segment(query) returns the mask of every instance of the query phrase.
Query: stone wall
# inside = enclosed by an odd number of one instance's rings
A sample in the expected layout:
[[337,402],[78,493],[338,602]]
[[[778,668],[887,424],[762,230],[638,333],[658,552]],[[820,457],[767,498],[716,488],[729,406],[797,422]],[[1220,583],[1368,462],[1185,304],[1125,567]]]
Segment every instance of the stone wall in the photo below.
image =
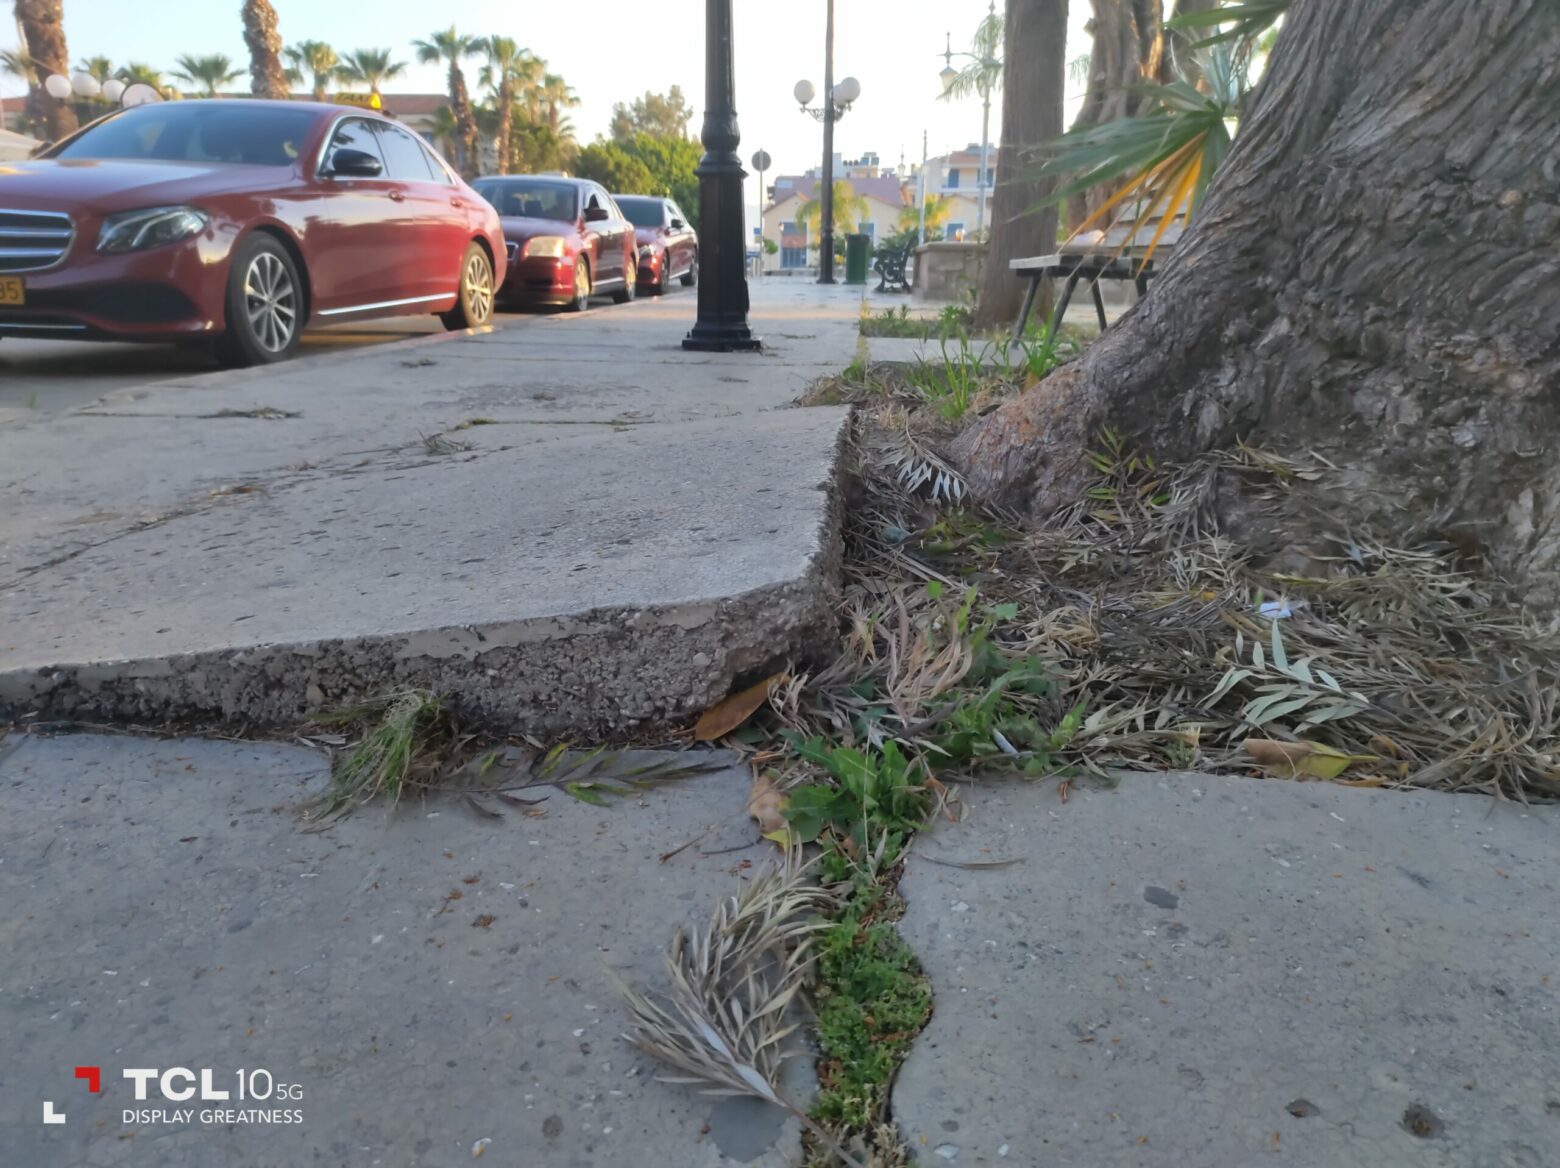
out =
[[966,301],[978,289],[981,269],[986,252],[986,245],[974,242],[935,242],[916,248],[914,290],[917,295],[931,300]]

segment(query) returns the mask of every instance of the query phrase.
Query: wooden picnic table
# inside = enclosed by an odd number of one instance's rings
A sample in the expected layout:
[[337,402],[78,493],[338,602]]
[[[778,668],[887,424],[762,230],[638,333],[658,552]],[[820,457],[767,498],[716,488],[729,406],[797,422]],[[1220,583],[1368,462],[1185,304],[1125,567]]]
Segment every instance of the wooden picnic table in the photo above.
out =
[[1140,298],[1147,294],[1149,280],[1155,276],[1158,258],[1171,254],[1183,231],[1183,223],[1175,222],[1166,227],[1154,251],[1154,259],[1145,259],[1159,227],[1155,220],[1132,232],[1129,224],[1069,241],[1061,251],[1049,255],[1011,260],[1010,270],[1030,282],[1013,333],[1014,342],[1021,340],[1044,279],[1064,279],[1066,283],[1051,320],[1052,335],[1059,328],[1078,283],[1088,281],[1102,332],[1109,326],[1099,285],[1101,280],[1121,280],[1133,282]]

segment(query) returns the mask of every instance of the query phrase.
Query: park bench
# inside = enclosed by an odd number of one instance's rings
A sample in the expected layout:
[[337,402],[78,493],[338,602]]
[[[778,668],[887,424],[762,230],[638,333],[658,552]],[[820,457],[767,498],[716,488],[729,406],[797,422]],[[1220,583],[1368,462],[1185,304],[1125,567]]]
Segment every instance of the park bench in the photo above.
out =
[[913,238],[898,248],[887,248],[879,249],[873,268],[880,276],[879,292],[894,290],[907,292],[911,290],[911,283],[907,273],[910,261],[917,247],[917,242]]
[[1159,220],[1151,220],[1134,231],[1131,223],[1119,224],[1104,232],[1092,232],[1067,242],[1057,254],[1011,260],[1010,269],[1029,284],[1013,334],[1014,341],[1021,341],[1043,280],[1065,280],[1065,287],[1052,316],[1051,331],[1055,335],[1079,282],[1088,282],[1102,332],[1108,324],[1100,286],[1102,280],[1129,281],[1135,285],[1139,298],[1147,294],[1149,281],[1156,275],[1156,265],[1170,256],[1184,229],[1184,221],[1172,222],[1164,231],[1150,259],[1145,259],[1159,227]]

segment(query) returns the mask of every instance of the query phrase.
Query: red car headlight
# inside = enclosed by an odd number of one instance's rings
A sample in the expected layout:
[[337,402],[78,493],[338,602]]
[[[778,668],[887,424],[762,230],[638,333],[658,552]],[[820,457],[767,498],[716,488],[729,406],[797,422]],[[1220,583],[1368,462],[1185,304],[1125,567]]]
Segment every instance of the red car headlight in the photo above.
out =
[[111,215],[103,223],[96,247],[99,252],[117,254],[146,250],[180,241],[196,235],[205,229],[210,219],[194,207],[174,206],[153,208]]
[[563,258],[567,253],[567,242],[564,237],[554,236],[540,236],[527,241],[521,248],[521,256],[528,258]]

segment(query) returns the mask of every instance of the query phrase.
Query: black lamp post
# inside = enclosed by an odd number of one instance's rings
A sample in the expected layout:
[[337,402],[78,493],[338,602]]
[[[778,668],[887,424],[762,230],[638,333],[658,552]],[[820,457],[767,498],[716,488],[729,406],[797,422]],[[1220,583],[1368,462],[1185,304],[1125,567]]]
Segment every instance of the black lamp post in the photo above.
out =
[[701,138],[706,151],[696,172],[700,179],[700,224],[698,320],[683,342],[683,349],[697,351],[758,351],[763,342],[753,335],[748,323],[749,297],[746,275],[746,243],[744,227],[743,185],[746,175],[737,152],[740,140],[734,91],[733,0],[706,0],[707,16],[706,109]]

